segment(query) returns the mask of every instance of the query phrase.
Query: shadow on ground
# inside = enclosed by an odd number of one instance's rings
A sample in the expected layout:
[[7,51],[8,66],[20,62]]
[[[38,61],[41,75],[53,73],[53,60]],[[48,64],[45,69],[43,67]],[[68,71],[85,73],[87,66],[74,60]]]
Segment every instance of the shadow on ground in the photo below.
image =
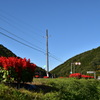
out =
[[42,91],[44,93],[56,91],[58,91],[58,89],[56,89],[56,88],[44,85],[36,85],[37,89],[36,87],[36,92],[38,92]]
[[57,91],[59,90],[55,88],[50,86],[44,85],[36,85],[30,84],[26,84],[20,83],[22,84],[12,83],[6,83],[4,84],[10,87],[14,87],[13,88],[19,89],[23,88],[30,91],[40,92],[47,93],[53,91],[51,92],[56,91]]

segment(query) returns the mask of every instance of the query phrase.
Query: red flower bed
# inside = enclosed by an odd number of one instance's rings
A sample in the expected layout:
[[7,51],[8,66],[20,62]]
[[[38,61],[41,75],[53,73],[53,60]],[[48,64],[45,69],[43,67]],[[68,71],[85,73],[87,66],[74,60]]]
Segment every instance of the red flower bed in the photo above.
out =
[[81,78],[81,74],[79,73],[72,73],[74,74],[70,74],[69,77],[70,77],[79,78],[77,79]]
[[50,78],[48,76],[44,76],[43,78]]
[[12,67],[15,68],[16,72],[19,72],[21,68],[22,69],[27,69],[28,68],[32,70],[33,72],[35,70],[36,66],[35,64],[31,64],[30,61],[30,59],[27,60],[26,58],[22,59],[23,58],[13,57],[7,57],[9,58],[4,57],[0,57],[0,66],[4,68],[6,70],[7,70]]
[[94,78],[93,76],[86,75],[82,75],[79,73],[72,73],[74,74],[70,74],[69,77],[79,78],[77,79],[83,78],[87,79]]
[[39,78],[40,76],[39,75],[35,75],[35,78]]
[[[1,70],[6,70],[8,76],[10,76],[10,78],[14,78],[14,80],[21,81],[25,82],[30,81],[32,80],[34,69],[35,71],[36,65],[31,63],[30,64],[30,59],[27,60],[26,58],[22,59],[23,58],[13,57],[0,57],[0,66]],[[0,76],[2,74],[1,72]]]
[[88,79],[95,78],[93,76],[85,75],[81,75],[82,78]]

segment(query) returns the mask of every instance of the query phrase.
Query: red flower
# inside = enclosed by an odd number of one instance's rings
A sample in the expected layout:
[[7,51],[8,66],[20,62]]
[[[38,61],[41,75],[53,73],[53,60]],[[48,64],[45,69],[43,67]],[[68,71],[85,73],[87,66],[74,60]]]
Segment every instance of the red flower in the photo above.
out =
[[[27,81],[32,81],[33,75],[34,69],[35,71],[36,65],[31,63],[30,64],[30,59],[27,60],[26,58],[22,59],[23,58],[13,57],[0,57],[0,64],[1,70],[5,69],[3,70],[8,70],[9,73],[10,71],[11,76],[10,77],[14,78],[14,80],[20,81],[24,81],[29,82]],[[27,80],[26,77],[25,76],[27,76]]]
[[35,75],[35,78],[39,78],[40,76],[39,75]]
[[44,76],[43,78],[50,78],[48,76]]
[[30,71],[34,71],[36,67],[36,65],[31,63],[30,64],[30,59],[27,60],[26,58],[22,59],[23,58],[13,57],[7,57],[9,58],[5,57],[0,57],[0,66],[4,68],[6,70],[7,70],[11,67],[15,68],[15,71],[18,72],[22,69],[27,69],[27,68],[32,70]]
[[72,73],[74,74],[70,74],[69,77],[81,78],[81,74],[79,73]]

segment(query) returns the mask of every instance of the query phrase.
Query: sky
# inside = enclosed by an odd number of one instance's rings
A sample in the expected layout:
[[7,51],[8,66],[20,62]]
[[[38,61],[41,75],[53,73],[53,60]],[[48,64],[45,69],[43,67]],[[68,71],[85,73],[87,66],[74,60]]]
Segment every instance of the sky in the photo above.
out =
[[0,44],[1,44],[6,47],[18,56],[23,58],[30,59],[32,63],[34,63],[38,66],[44,68],[44,65],[46,65],[46,29],[48,29],[48,39],[49,59],[49,70],[53,69],[64,62],[72,57],[84,52],[100,46],[100,0],[0,0]]

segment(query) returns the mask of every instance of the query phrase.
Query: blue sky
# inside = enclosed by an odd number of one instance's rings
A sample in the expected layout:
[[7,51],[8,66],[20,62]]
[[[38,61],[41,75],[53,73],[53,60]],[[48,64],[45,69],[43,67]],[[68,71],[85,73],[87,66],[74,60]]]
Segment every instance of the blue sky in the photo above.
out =
[[[30,58],[31,62],[32,62],[39,66],[43,68],[44,65],[46,65],[46,57],[45,53],[46,49],[46,37],[45,39],[46,33],[46,29],[48,29],[49,37],[49,52],[51,57],[49,57],[49,64],[50,70],[51,70],[64,62],[70,58],[76,55],[91,49],[99,47],[100,41],[100,0],[0,0],[0,32],[1,32],[25,44],[32,47],[33,48],[30,48],[11,39],[5,36],[0,33],[0,43],[9,49],[18,56],[22,57],[22,58],[26,57],[28,59]],[[16,36],[12,35],[12,33],[16,35]],[[38,51],[34,49],[38,49],[40,51]]]

